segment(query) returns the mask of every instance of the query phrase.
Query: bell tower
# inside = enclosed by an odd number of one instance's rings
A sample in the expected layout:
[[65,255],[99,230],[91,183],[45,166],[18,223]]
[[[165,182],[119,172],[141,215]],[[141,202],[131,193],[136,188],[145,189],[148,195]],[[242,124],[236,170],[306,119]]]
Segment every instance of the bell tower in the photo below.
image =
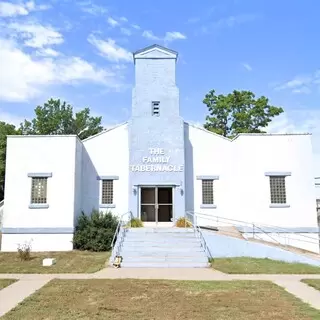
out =
[[133,54],[135,70],[135,84],[132,94],[132,115],[129,126],[129,209],[135,216],[140,218],[141,210],[139,202],[140,189],[149,186],[165,186],[173,189],[173,219],[184,215],[185,211],[184,183],[184,164],[185,160],[184,151],[184,120],[180,117],[179,98],[179,90],[176,85],[176,65],[178,53],[158,45],[153,45],[137,51]]
[[135,69],[135,86],[133,90],[132,113],[132,117],[162,117],[166,118],[174,116],[179,116],[179,91],[176,85],[176,64],[178,53],[172,50],[156,45],[151,46],[138,51],[133,54]]

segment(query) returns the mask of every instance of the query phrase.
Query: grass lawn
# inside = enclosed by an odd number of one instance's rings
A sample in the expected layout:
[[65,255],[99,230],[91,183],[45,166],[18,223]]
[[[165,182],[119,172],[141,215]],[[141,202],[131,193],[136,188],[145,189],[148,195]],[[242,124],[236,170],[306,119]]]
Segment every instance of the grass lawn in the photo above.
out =
[[[104,267],[110,256],[110,252],[97,252],[75,251],[70,252],[63,252],[31,253],[32,260],[28,261],[21,261],[16,253],[0,253],[0,273],[77,273],[92,273],[98,271]],[[49,267],[42,267],[42,261],[45,258],[56,258],[56,265]]]
[[217,258],[213,260],[212,265],[213,268],[222,272],[232,274],[320,274],[320,267],[313,266],[305,264],[295,263],[289,263],[268,259],[260,259],[245,257],[241,257],[237,258]]
[[98,319],[131,320],[135,319],[144,320],[176,319],[205,320],[209,319],[222,320],[234,319],[239,320],[268,320],[272,319],[283,320],[312,320],[320,319],[320,311],[313,309],[271,282],[263,281],[213,281],[209,282],[195,281],[181,281],[131,280],[127,279],[117,280],[95,279],[91,280],[54,280],[25,300],[13,310],[3,317],[3,320],[11,320],[22,319],[26,320],[43,319],[53,319],[66,320],[87,319],[94,320]]
[[310,286],[311,286],[320,291],[320,279],[302,279],[301,281],[309,285]]
[[0,279],[0,290],[8,286],[17,281],[18,280],[10,279]]

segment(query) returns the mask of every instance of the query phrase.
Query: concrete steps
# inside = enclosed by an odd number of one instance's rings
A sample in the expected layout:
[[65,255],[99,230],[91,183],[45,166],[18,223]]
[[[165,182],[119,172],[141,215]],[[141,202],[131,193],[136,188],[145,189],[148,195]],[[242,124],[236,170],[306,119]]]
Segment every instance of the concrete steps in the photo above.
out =
[[130,228],[126,231],[123,243],[120,249],[120,255],[124,258],[121,267],[126,268],[205,268],[209,266],[208,259],[199,239],[196,237],[193,229],[183,228],[152,228]]

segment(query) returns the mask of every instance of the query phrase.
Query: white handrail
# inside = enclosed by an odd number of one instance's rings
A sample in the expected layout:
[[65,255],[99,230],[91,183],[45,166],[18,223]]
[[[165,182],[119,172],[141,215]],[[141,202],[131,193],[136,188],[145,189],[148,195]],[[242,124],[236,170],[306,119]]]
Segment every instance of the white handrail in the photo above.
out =
[[[236,227],[245,226],[250,227],[253,231],[254,227],[260,230],[264,233],[279,233],[280,231],[283,233],[289,233],[287,234],[293,233],[290,229],[266,224],[258,223],[253,223],[245,221],[227,218],[219,216],[210,215],[202,213],[195,212],[193,213],[200,217],[202,216],[206,219],[214,221],[218,222],[216,223],[222,222],[230,224]],[[311,240],[315,240],[314,238],[307,235],[301,234],[298,235],[300,236]],[[271,229],[272,230],[267,230],[267,229]],[[305,240],[300,240],[303,241]]]
[[[293,237],[294,233],[288,229],[280,227],[263,224],[256,223],[252,223],[244,221],[233,219],[226,218],[218,216],[210,215],[202,213],[194,212],[193,214],[199,218],[207,219],[213,221],[217,223],[222,223],[233,226],[239,230],[239,227],[247,227],[253,231],[251,232],[249,231],[244,233],[252,233],[254,238],[261,240],[264,240],[256,234],[254,230],[258,230],[261,232],[257,232],[263,234],[270,238],[274,242],[281,245],[287,246],[289,244],[285,243],[285,244],[275,239],[269,234],[272,233],[277,234],[278,237],[283,239],[286,241],[291,241],[289,240],[307,243],[319,246],[320,244],[320,240],[303,234],[298,234],[299,238]],[[290,234],[292,236],[283,236],[282,233]],[[269,233],[267,229],[271,229]]]
[[[203,235],[200,227],[197,222],[197,217],[193,212],[187,211],[185,214],[187,220],[191,223],[194,230],[195,234],[199,236],[201,244],[203,247],[209,259],[212,259],[212,255]],[[193,219],[189,219],[188,216],[191,216],[192,218]]]
[[[119,251],[122,244],[124,240],[125,233],[125,229],[124,226],[129,222],[131,223],[132,216],[132,212],[128,211],[120,216],[120,218],[111,244],[112,250],[111,256],[110,258],[110,262],[114,261],[115,255],[119,255]],[[124,218],[127,216],[127,219]]]

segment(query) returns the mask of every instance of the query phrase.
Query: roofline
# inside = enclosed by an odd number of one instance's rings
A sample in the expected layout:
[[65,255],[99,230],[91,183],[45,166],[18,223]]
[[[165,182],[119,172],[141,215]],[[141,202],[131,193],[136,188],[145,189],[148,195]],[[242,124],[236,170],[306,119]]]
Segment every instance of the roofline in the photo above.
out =
[[138,50],[134,52],[132,52],[134,58],[136,54],[138,54],[143,52],[154,48],[158,48],[169,52],[176,55],[176,59],[178,56],[178,52],[173,50],[157,44],[153,44],[153,45],[148,46],[144,48]]
[[214,132],[208,130],[203,127],[198,126],[193,124],[186,121],[184,121],[184,123],[190,126],[201,130],[206,132],[210,134],[226,140],[230,142],[233,140],[229,138],[218,134]]
[[241,136],[292,136],[309,135],[313,135],[310,133],[241,133],[237,134],[234,138],[230,139],[231,138],[226,137],[210,131],[204,128],[190,123],[186,121],[184,121],[184,123],[195,128],[202,130],[206,132],[214,135],[227,140],[231,142],[237,139]]
[[84,142],[85,142],[89,140],[105,133],[115,129],[122,126],[129,123],[128,122],[128,121],[121,123],[114,126],[110,128],[106,129],[105,129],[102,131],[98,133],[83,140],[81,141]]
[[46,138],[50,137],[55,138],[61,138],[74,137],[82,143],[100,135],[110,131],[124,125],[128,123],[128,121],[121,123],[114,126],[110,128],[102,130],[102,131],[98,133],[83,140],[81,140],[78,136],[73,134],[69,135],[9,135],[6,137],[11,138],[27,138],[25,137],[32,138]]

